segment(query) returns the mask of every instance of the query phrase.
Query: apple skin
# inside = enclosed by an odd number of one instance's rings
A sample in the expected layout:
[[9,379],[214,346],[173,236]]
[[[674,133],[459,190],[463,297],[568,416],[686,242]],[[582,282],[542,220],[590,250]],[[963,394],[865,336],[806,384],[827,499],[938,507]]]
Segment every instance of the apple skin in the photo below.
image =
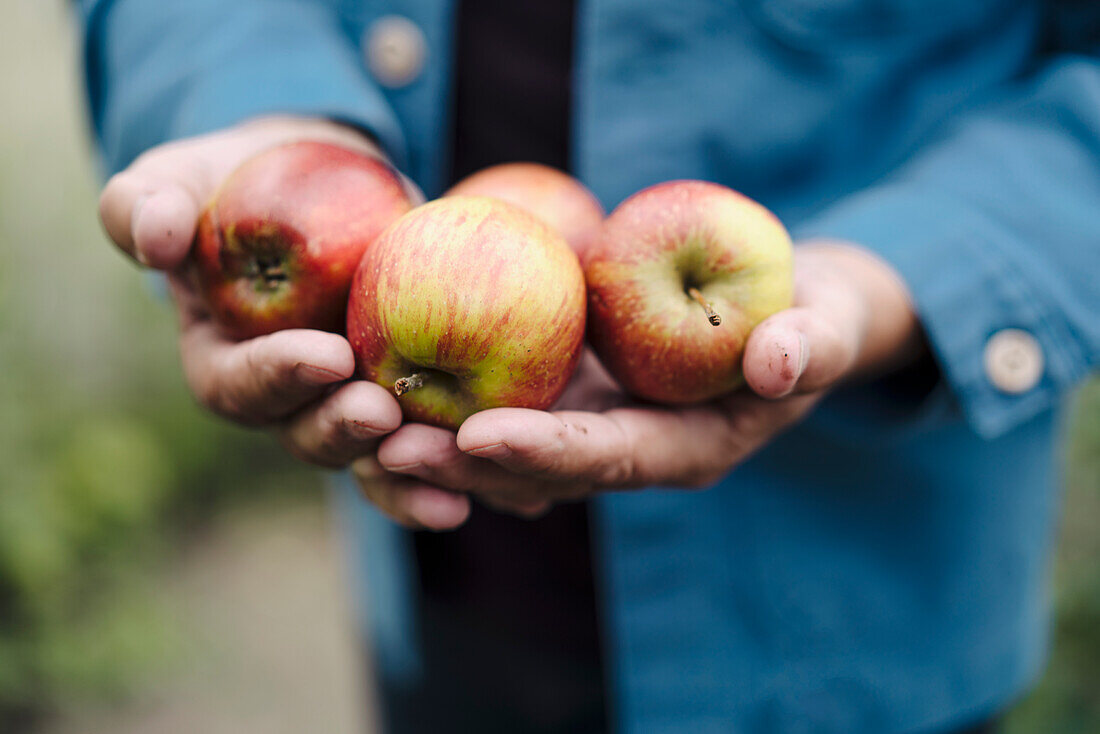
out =
[[[689,404],[708,400],[737,388],[743,380],[740,364],[747,339],[754,326],[770,315],[791,305],[793,284],[790,236],[776,217],[763,206],[721,185],[700,181],[671,181],[647,188],[626,199],[609,216],[587,254],[585,270],[588,293],[588,336],[599,358],[625,390],[638,397],[665,404]],[[709,321],[702,306],[687,293],[694,285],[722,319],[717,327]]]
[[339,332],[343,328],[347,298],[354,271],[364,251],[388,224],[413,207],[397,173],[380,159],[335,145],[317,142],[296,142],[273,147],[247,160],[228,177],[206,207],[199,221],[193,252],[193,270],[197,284],[221,330],[232,339],[245,339],[289,328],[308,328]]
[[455,429],[472,413],[494,407],[548,408],[562,393],[580,358],[586,315],[583,273],[575,255],[559,234],[539,219],[516,207],[493,198],[451,196],[422,205],[391,224],[367,251],[357,270],[350,297],[347,331],[361,376],[391,389],[402,378],[415,374],[424,376],[423,385],[398,396],[405,419]]
[[523,208],[548,223],[564,237],[574,251],[583,259],[583,253],[601,225],[605,214],[603,207],[592,193],[576,179],[555,168],[536,163],[516,162],[493,166],[474,173],[454,185],[445,195],[476,195],[493,197]]

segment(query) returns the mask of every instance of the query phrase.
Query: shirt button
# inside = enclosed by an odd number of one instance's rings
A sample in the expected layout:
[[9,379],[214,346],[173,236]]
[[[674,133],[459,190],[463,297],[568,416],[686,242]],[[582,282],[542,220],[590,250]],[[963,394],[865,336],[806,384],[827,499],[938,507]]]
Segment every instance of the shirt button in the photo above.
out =
[[986,344],[984,352],[984,366],[987,378],[997,389],[1010,394],[1019,394],[1027,392],[1036,386],[1042,377],[1044,366],[1044,358],[1041,346],[1034,336],[1027,332],[1019,329],[1004,329],[994,334]]
[[387,15],[376,20],[367,29],[364,35],[364,53],[368,69],[378,82],[384,86],[394,88],[406,86],[422,72],[427,53],[427,43],[421,30],[410,19],[396,15]]

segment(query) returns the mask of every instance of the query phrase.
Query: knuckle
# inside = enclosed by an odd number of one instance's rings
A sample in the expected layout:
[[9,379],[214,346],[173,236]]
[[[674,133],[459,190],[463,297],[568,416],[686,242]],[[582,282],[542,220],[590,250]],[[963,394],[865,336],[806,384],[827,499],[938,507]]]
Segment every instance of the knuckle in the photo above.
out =
[[640,472],[640,468],[637,458],[637,451],[639,447],[635,438],[614,416],[609,414],[612,424],[615,428],[612,446],[610,453],[611,460],[604,463],[597,475],[597,483],[606,486],[626,486],[635,482]]
[[353,451],[347,440],[337,434],[323,435],[317,446],[312,449],[311,454],[314,458],[314,463],[330,468],[340,468],[346,466],[353,457]]
[[267,417],[256,413],[238,390],[231,389],[217,379],[204,379],[191,390],[199,404],[217,416],[246,427],[254,427],[261,426],[270,421]]
[[[255,403],[262,419],[268,419],[273,416],[268,412],[293,399],[294,395],[293,377],[293,366],[275,357],[272,348],[274,334],[253,338],[246,349],[244,361],[244,373],[241,377],[243,384],[248,387],[237,392],[250,394],[255,397],[249,403]],[[258,407],[267,405],[267,410]]]
[[189,380],[192,394],[199,403],[208,410],[224,418],[232,420],[238,420],[242,417],[240,407],[222,388],[221,383],[209,376],[204,377],[194,377]]
[[636,474],[636,465],[632,455],[623,455],[609,462],[601,468],[597,479],[599,484],[607,486],[622,486],[630,483]]
[[303,440],[292,432],[280,432],[280,441],[283,447],[294,457],[308,463],[325,468],[336,469],[345,467],[351,459],[347,452],[322,444],[314,444]]
[[331,455],[338,455],[346,453],[349,448],[350,439],[341,428],[339,422],[329,418],[321,418],[318,422],[319,426],[317,430],[318,440],[318,452]]
[[272,335],[264,335],[250,340],[245,353],[245,366],[249,375],[254,380],[258,390],[268,391],[278,389],[281,377],[285,374],[285,366],[281,365],[272,359]]
[[235,422],[250,425],[254,423],[246,408],[238,392],[227,388],[221,380],[209,378],[202,381],[196,395],[200,403],[212,412],[219,416]]
[[376,475],[366,475],[355,473],[354,477],[362,495],[369,501],[380,509],[389,509],[392,492],[387,491],[389,480],[384,477]]
[[376,458],[376,454],[372,453],[362,456],[353,461],[350,468],[355,479],[360,482],[370,482],[384,477],[388,475]]
[[716,474],[722,474],[753,451],[761,439],[762,433],[754,429],[744,429],[734,428],[721,438],[718,443],[720,458],[709,467],[710,472]]
[[334,455],[347,454],[354,442],[346,430],[343,417],[335,400],[328,400],[315,409],[309,417],[310,424],[317,437],[318,450],[324,453]]
[[722,442],[728,455],[735,456],[740,454],[750,442],[752,438],[762,434],[764,427],[764,418],[761,411],[755,406],[747,406],[743,405],[734,409],[727,417],[728,429],[722,437]]

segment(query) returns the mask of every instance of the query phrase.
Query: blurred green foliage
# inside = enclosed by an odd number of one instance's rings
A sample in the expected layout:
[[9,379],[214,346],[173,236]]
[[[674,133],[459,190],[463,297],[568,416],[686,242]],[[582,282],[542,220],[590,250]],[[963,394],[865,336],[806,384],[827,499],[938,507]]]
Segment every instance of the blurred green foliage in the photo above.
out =
[[269,498],[273,492],[316,492],[317,475],[293,464],[263,435],[234,428],[199,411],[185,390],[175,351],[175,314],[156,293],[156,283],[111,251],[95,219],[96,180],[84,129],[75,53],[64,3],[16,0],[5,4],[0,37],[0,317],[0,732],[12,731],[35,714],[68,702],[122,696],[168,659],[180,643],[162,592],[170,554],[217,502]]
[[[109,249],[95,221],[95,185],[82,129],[75,58],[62,3],[13,0],[0,27],[0,95],[7,105],[0,120],[0,479],[0,731],[13,731],[17,722],[72,700],[121,696],[163,663],[180,643],[158,593],[173,547],[218,501],[265,501],[274,492],[315,491],[317,476],[288,461],[267,439],[204,416],[191,402],[183,386],[174,348],[175,323],[168,305],[150,296],[151,284]],[[1056,577],[1058,619],[1051,668],[1036,691],[1020,705],[1007,724],[1011,734],[1100,732],[1100,429],[1100,381],[1085,388],[1077,406],[1069,451],[1067,510]]]
[[[212,510],[218,500],[260,499],[287,488],[315,489],[315,476],[291,465],[268,440],[203,415],[187,396],[174,361],[170,332],[175,327],[166,303],[158,306],[140,286],[141,279],[130,273],[132,308],[128,313],[73,304],[73,326],[91,318],[112,320],[129,340],[157,344],[158,358],[148,359],[145,351],[106,349],[82,357],[112,362],[108,379],[91,386],[71,377],[81,362],[57,358],[57,343],[48,335],[34,337],[18,327],[0,329],[0,402],[4,417],[0,443],[4,480],[0,488],[0,728],[66,701],[122,695],[146,673],[165,662],[177,642],[156,590],[169,553],[192,525]],[[0,224],[0,267],[7,271],[13,249],[5,227]],[[5,313],[19,292],[3,290],[0,299]],[[94,232],[83,240],[103,248]]]
[[1066,470],[1067,492],[1055,577],[1055,600],[1056,620],[1052,653],[1048,668],[1039,686],[1016,707],[1006,726],[1006,734],[1100,734],[1100,379],[1093,379],[1078,395],[1069,430]]
[[[13,345],[5,332],[0,333],[0,401],[5,413],[5,434],[0,442],[0,466],[6,467],[0,493],[0,730],[8,731],[3,722],[22,719],[68,700],[121,696],[141,677],[169,659],[176,640],[157,592],[170,553],[193,524],[212,511],[218,501],[259,500],[281,490],[316,486],[315,477],[291,466],[267,440],[202,415],[187,397],[175,370],[164,370],[157,378],[164,386],[134,389],[133,380],[120,379],[116,387],[85,395],[68,387],[61,370],[50,370],[25,344]],[[166,313],[149,324],[166,330],[172,325]]]

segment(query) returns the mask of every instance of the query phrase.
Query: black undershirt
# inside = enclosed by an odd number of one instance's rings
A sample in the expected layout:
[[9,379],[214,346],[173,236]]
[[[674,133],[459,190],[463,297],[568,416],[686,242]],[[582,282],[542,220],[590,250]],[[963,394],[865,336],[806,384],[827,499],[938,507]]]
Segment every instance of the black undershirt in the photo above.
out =
[[[419,644],[425,664],[425,679],[413,689],[384,691],[387,731],[393,734],[456,732],[558,733],[583,734],[607,731],[602,670],[586,503],[561,505],[534,522],[498,514],[475,504],[471,517],[460,530],[449,533],[416,533],[415,548],[419,578]],[[574,1],[462,0],[458,13],[451,182],[485,167],[507,161],[532,161],[568,169]]]

